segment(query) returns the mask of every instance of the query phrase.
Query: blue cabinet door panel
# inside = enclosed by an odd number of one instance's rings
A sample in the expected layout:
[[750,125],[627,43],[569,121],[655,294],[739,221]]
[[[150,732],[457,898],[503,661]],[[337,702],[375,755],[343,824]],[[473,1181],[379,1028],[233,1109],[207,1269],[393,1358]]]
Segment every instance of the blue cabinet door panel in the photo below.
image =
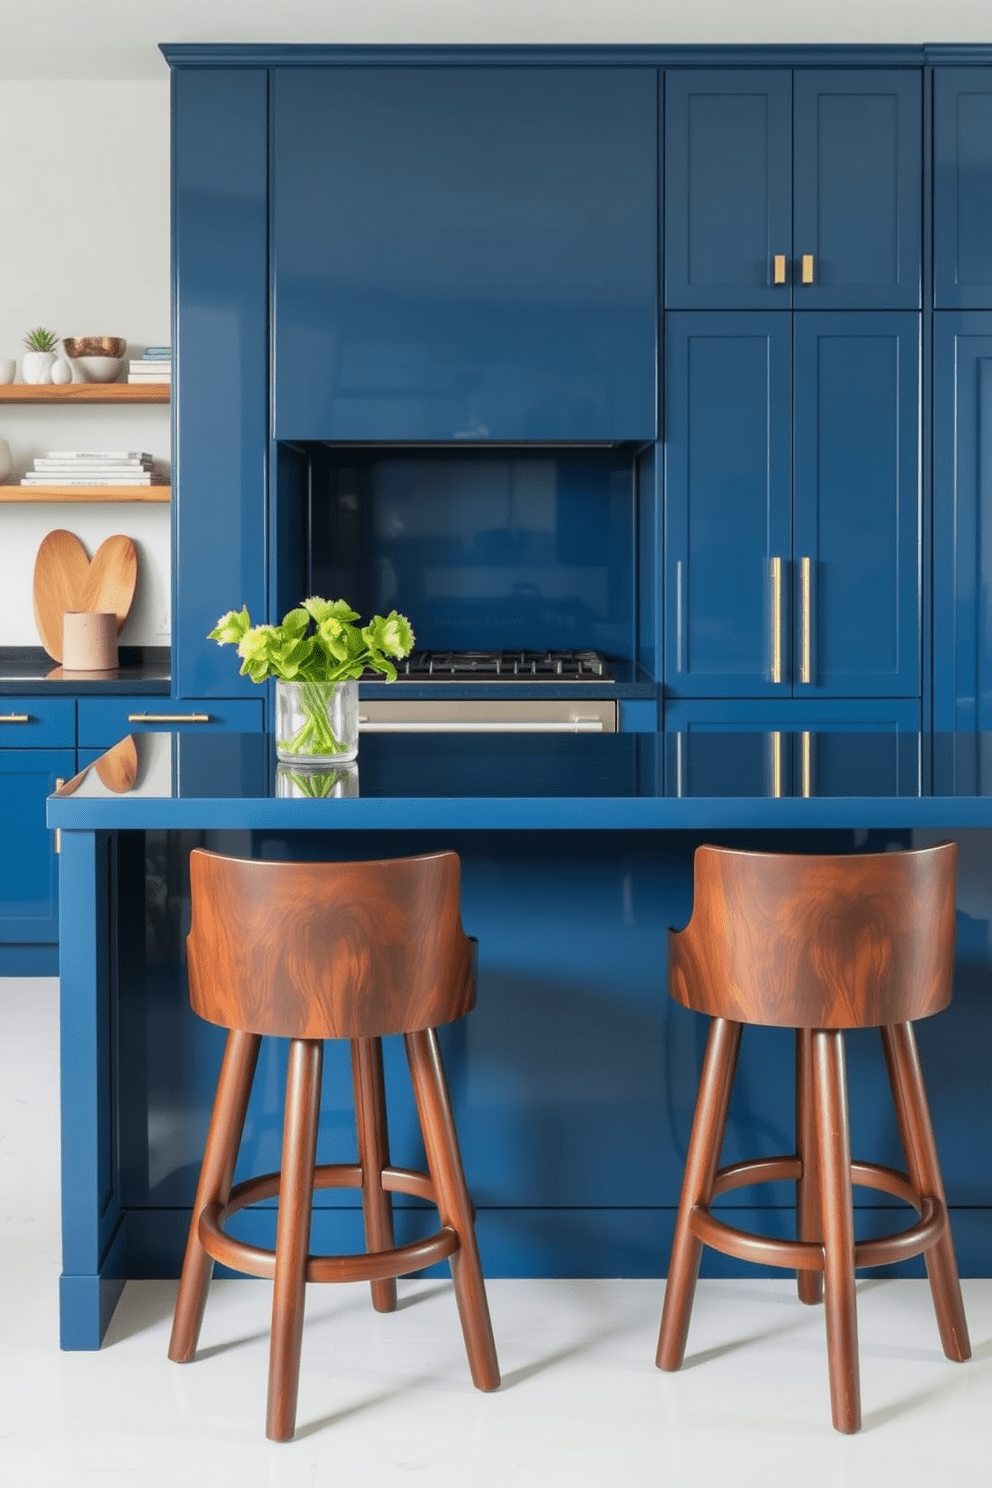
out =
[[56,944],[58,940],[58,862],[54,850],[54,835],[45,826],[45,799],[55,790],[58,779],[68,779],[75,773],[75,753],[73,749],[1,749],[0,754],[0,821],[3,833],[3,851],[0,855],[0,943]]
[[253,732],[263,728],[265,690],[253,683],[255,697],[248,699],[171,702],[167,699],[132,697],[80,698],[79,703],[78,742],[80,747],[108,748],[128,734],[152,730]]
[[254,684],[239,676],[236,657],[205,639],[221,612],[247,604],[254,620],[265,621],[266,465],[268,446],[267,149],[267,76],[264,70],[189,69],[173,72],[173,164],[174,308],[178,374],[175,388],[173,686],[177,697],[248,696]]
[[273,132],[273,255],[276,435],[279,439],[571,441],[653,439],[657,428],[658,75],[654,68],[399,68],[275,70]]
[[[795,308],[919,308],[921,301],[922,210],[922,80],[919,70],[797,71],[794,75],[794,257],[797,268],[792,285]],[[813,278],[811,284],[802,283],[802,256],[813,256]]]
[[683,312],[667,316],[666,360],[665,679],[668,694],[682,696],[758,696],[782,690],[772,679],[772,558],[781,560],[782,676],[789,679],[789,575],[791,546],[791,314]]
[[965,312],[936,314],[934,345],[934,728],[951,730],[992,729],[992,475],[992,313]]
[[788,308],[791,303],[789,281],[777,286],[773,281],[774,255],[792,256],[792,75],[788,71],[671,71],[666,75],[665,140],[666,180],[665,301],[668,308]]
[[992,68],[938,68],[934,74],[934,303],[937,308],[992,308]]
[[[800,653],[808,616],[809,682],[803,682],[801,654],[794,678],[797,695],[907,697],[919,694],[921,611],[919,428],[919,316],[912,312],[830,313],[795,316],[795,472],[794,601]],[[802,560],[809,559],[808,599]]]
[[75,745],[76,709],[75,699],[70,698],[41,698],[33,695],[21,696],[10,695],[0,698],[0,750],[9,747],[17,749],[66,746],[71,748]]

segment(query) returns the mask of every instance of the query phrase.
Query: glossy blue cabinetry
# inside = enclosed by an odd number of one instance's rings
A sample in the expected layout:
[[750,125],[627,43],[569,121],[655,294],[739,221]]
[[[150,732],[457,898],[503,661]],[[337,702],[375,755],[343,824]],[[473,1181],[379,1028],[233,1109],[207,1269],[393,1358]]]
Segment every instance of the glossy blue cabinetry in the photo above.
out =
[[933,97],[934,167],[934,301],[936,308],[992,308],[992,68],[988,67],[936,68]]
[[667,308],[777,308],[844,309],[919,308],[921,299],[922,209],[922,73],[915,69],[671,71],[666,75],[666,226],[665,296]]
[[267,129],[267,70],[222,68],[173,72],[173,307],[177,373],[174,394],[173,694],[184,699],[250,695],[253,684],[238,675],[236,657],[205,639],[221,612],[247,604],[254,619],[266,619],[266,464],[268,456]]
[[274,352],[274,430],[279,440],[390,441],[646,441],[655,438],[658,274],[658,72],[645,67],[377,67],[274,68],[272,116]]
[[666,317],[666,360],[665,698],[919,698],[921,690],[921,494],[919,460],[919,316],[911,312],[841,313],[674,312]]
[[936,314],[934,344],[934,725],[941,729],[968,730],[992,727],[992,392],[992,314],[976,312]]
[[78,744],[80,749],[97,748],[105,749],[126,735],[168,728],[178,732],[205,731],[249,732],[263,728],[265,689],[256,685],[254,698],[177,704],[167,699],[135,697],[80,698],[78,705]]
[[75,773],[75,703],[70,699],[5,696],[0,699],[0,818],[4,846],[0,856],[0,975],[57,972],[58,910],[58,865],[53,834],[45,828],[45,800],[59,782]]

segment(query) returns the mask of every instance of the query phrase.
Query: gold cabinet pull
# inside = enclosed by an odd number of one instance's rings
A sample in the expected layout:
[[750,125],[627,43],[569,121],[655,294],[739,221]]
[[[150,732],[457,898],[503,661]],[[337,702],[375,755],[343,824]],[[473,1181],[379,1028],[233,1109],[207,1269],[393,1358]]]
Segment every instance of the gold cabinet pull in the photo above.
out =
[[814,256],[811,254],[803,254],[801,261],[801,282],[805,285],[810,285],[814,283]]
[[7,714],[0,714],[0,723],[20,724],[29,722],[29,714],[9,713]]
[[132,723],[210,723],[210,715],[205,713],[176,714],[136,713],[127,715],[127,722]]
[[773,258],[773,283],[776,285],[784,285],[786,282],[786,255],[782,254],[775,254]]
[[802,616],[800,682],[809,686],[812,680],[811,603],[811,561],[808,555],[801,558],[801,600]]
[[[56,828],[54,836],[54,850],[57,855],[61,850],[61,828]],[[62,788],[65,783],[64,779],[60,777],[56,777],[55,785],[57,790]]]
[[772,556],[770,565],[771,581],[771,680],[773,684],[781,684],[782,680],[782,561],[780,556]]
[[808,799],[812,794],[812,771],[811,732],[807,730],[802,732],[802,796]]
[[780,731],[774,731],[771,736],[771,793],[774,798],[780,798],[782,794],[781,749],[781,743],[782,737]]

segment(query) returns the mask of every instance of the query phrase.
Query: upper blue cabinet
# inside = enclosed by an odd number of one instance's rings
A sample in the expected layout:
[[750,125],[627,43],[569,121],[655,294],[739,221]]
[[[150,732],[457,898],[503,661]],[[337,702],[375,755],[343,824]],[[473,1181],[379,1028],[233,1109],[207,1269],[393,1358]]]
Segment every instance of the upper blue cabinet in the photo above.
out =
[[272,287],[274,311],[274,433],[279,440],[576,442],[655,439],[657,431],[658,221],[658,73],[653,67],[276,67],[272,75]]
[[669,72],[666,77],[666,198],[665,283],[668,308],[807,308],[826,309],[919,308],[921,301],[922,205],[922,82],[920,70],[721,70]]
[[992,308],[992,68],[938,68],[934,75],[934,299],[936,308]]

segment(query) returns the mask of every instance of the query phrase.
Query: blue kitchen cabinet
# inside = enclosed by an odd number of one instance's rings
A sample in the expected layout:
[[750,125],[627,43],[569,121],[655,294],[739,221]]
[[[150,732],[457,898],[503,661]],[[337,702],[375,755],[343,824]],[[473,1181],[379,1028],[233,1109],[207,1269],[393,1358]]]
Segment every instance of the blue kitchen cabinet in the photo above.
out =
[[274,69],[272,133],[272,275],[274,302],[274,427],[278,440],[391,441],[651,441],[657,432],[658,227],[658,74],[655,67],[364,66]]
[[921,298],[922,230],[922,77],[917,69],[670,71],[665,79],[666,121],[665,303],[668,308],[770,308],[839,309],[920,308]]
[[665,698],[916,698],[921,692],[921,497],[919,455],[919,317],[911,312],[840,313],[676,312],[666,317]]
[[946,312],[934,316],[934,572],[933,705],[935,730],[992,730],[992,418],[992,313]]
[[953,67],[935,69],[933,104],[934,164],[934,302],[937,309],[992,308],[992,67]]
[[237,658],[205,638],[222,612],[246,604],[255,620],[266,620],[266,464],[268,455],[267,124],[267,70],[210,68],[173,71],[173,297],[177,376],[174,390],[173,693],[183,699],[251,696],[253,683],[239,676]]
[[54,835],[45,825],[45,800],[61,780],[70,778],[75,772],[75,705],[73,700],[6,696],[0,699],[0,819],[3,841],[0,856],[0,975],[53,974],[58,971],[58,866]]

